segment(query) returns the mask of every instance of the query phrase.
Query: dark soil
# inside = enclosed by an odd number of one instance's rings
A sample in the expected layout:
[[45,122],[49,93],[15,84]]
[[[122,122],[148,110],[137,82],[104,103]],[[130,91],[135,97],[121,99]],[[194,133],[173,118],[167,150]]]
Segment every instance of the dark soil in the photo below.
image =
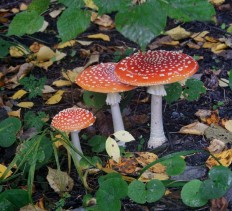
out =
[[[200,67],[197,73],[202,74],[201,79],[207,88],[207,93],[199,98],[199,100],[192,102],[185,100],[180,100],[170,105],[163,101],[163,106],[164,126],[166,135],[169,139],[169,143],[159,150],[155,150],[161,156],[175,152],[186,150],[200,149],[204,149],[209,145],[209,141],[203,136],[189,135],[185,135],[177,133],[181,127],[198,120],[194,113],[200,109],[212,110],[213,106],[220,101],[224,102],[224,105],[218,108],[220,118],[232,119],[232,92],[228,86],[224,88],[217,86],[218,78],[227,78],[227,71],[232,69],[232,59],[229,59],[225,56],[220,56],[213,53],[208,49],[192,49],[187,46],[187,39],[182,46],[163,46],[159,49],[170,50],[181,50],[185,53],[192,56],[197,55],[205,58],[198,61]],[[84,66],[88,58],[82,56],[81,49],[90,50],[91,53],[96,51],[100,53],[100,62],[109,62],[114,60],[115,46],[122,46],[137,49],[137,45],[124,37],[115,29],[100,31],[97,25],[92,24],[86,31],[77,38],[80,40],[89,40],[85,37],[90,34],[101,33],[108,34],[111,39],[110,43],[99,40],[90,40],[94,42],[87,47],[76,45],[62,50],[68,55],[62,60],[52,65],[46,73],[43,69],[37,67],[33,69],[32,74],[39,78],[46,75],[49,84],[61,77],[61,69],[72,69],[78,66]],[[142,151],[147,151],[146,143],[149,136],[150,106],[150,99],[144,102],[143,99],[147,98],[146,88],[139,88],[135,90],[130,103],[125,106],[125,111],[124,118],[127,119],[132,115],[140,115],[145,114],[149,117],[147,121],[142,124],[132,121],[126,125],[126,130],[137,138],[142,136],[145,141]],[[232,24],[232,12],[222,8],[220,11],[217,7],[217,24],[196,21],[182,24],[185,29],[192,32],[200,32],[208,30],[213,37],[232,37],[232,35],[219,27],[223,23],[227,25]],[[41,97],[33,99],[35,105],[32,109],[34,112],[43,111],[50,115],[50,119],[61,110],[76,105],[82,101],[81,90],[74,83],[60,103],[52,106],[45,106]],[[157,210],[164,211],[172,210],[181,211],[194,210],[185,206],[178,197],[179,193],[175,193],[177,198],[165,197],[158,202],[153,204],[138,205],[129,200],[122,201],[122,210],[128,211]],[[43,197],[46,205],[50,206],[59,200],[60,196],[53,191],[48,185],[42,186],[45,180],[48,168],[44,167],[37,172],[36,179],[36,192],[34,195],[35,202]],[[82,206],[82,198],[86,194],[77,173],[73,168],[70,175],[74,179],[75,185],[73,189],[70,193],[71,197],[67,199],[64,209],[75,208]],[[55,30],[48,33],[37,33],[31,37],[25,36],[17,40],[29,47],[36,39],[51,47],[58,43],[58,39],[55,36]],[[193,166],[198,165],[203,165],[208,157],[208,153],[198,153],[186,158],[187,165]],[[4,149],[0,147],[0,163],[9,163],[12,159],[15,153],[15,146]],[[8,57],[2,60],[2,65],[13,66],[24,63],[25,59],[17,59]],[[98,186],[97,179],[102,173],[88,177],[88,185],[96,191]],[[80,134],[102,134],[102,129],[98,127],[98,120],[93,128],[87,130],[83,130]],[[127,150],[132,152],[137,151],[138,147],[139,141],[127,144]],[[6,89],[1,92],[5,100],[12,95],[15,91]],[[167,29],[171,29],[180,24],[172,20],[168,20]],[[83,144],[83,149],[85,154],[91,156],[91,152],[87,144]],[[101,111],[106,116],[106,120],[110,122],[110,115],[106,108]],[[61,165],[64,170],[68,167],[65,158],[61,161]],[[1,107],[0,114],[1,120],[7,117],[5,112]],[[56,29],[52,19],[46,16],[46,20]],[[10,7],[13,5],[4,0],[2,5]],[[221,70],[219,76],[214,74],[214,69]],[[109,135],[112,130],[108,128],[103,135]],[[72,50],[77,52],[74,57],[70,56]],[[209,210],[208,204],[207,206],[197,210]],[[26,181],[18,181],[19,184],[25,185]],[[223,5],[232,3],[229,0]],[[22,114],[26,112],[24,108]],[[40,181],[42,177],[44,181]],[[109,127],[112,125],[105,125]]]

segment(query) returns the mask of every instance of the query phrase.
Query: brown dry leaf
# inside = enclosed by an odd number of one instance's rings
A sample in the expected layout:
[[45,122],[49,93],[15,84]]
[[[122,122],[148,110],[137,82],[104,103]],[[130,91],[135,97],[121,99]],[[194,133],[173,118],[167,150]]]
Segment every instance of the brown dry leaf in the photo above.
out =
[[56,49],[55,56],[50,60],[54,61],[58,61],[64,58],[67,54],[59,51],[57,50]]
[[27,95],[27,91],[26,91],[22,89],[20,90],[19,90],[16,92],[14,94],[11,98],[15,100],[18,99],[22,98],[26,93]]
[[61,90],[58,91],[44,103],[50,105],[51,105],[59,103],[62,98],[62,94],[63,95],[65,91]]
[[18,107],[27,108],[31,108],[35,105],[34,104],[33,102],[21,102],[17,104]]
[[62,71],[62,76],[69,81],[73,82],[74,84],[77,75],[83,70],[82,66],[80,69],[79,67],[79,72],[74,70],[76,69],[77,71],[76,67],[72,72],[72,70],[67,70],[66,72]]
[[191,36],[191,38],[195,40],[197,42],[205,42],[205,41],[204,37],[210,32],[208,31],[201,31],[203,32],[198,33],[200,32],[196,33],[193,33]]
[[179,40],[184,39],[190,37],[192,33],[187,31],[183,28],[180,26],[178,26],[174,28],[165,32],[165,34],[169,35],[173,40]]
[[27,205],[23,207],[21,207],[19,211],[46,211],[46,210],[39,207],[35,205],[30,204],[28,205]]
[[213,139],[210,143],[209,148],[208,146],[208,150],[212,153],[221,153],[226,147],[225,143],[220,140],[217,139]]
[[18,45],[16,46],[11,46],[9,51],[10,55],[11,56],[17,58],[25,56],[26,55],[30,53],[23,47],[24,46]]
[[225,121],[225,127],[228,131],[232,132],[232,120],[229,120]]
[[43,45],[44,47],[44,45],[37,42],[34,42],[29,48],[33,53],[37,53],[40,49]]
[[24,3],[21,3],[19,7],[20,10],[22,11],[27,10],[28,7],[29,6]]
[[218,6],[224,3],[226,1],[224,0],[209,0],[209,2],[217,6]]
[[48,85],[44,85],[44,87],[42,91],[43,94],[52,93],[56,91],[55,89]]
[[201,46],[192,42],[188,42],[187,45],[189,48],[196,49],[200,49],[201,47]]
[[50,186],[54,191],[58,193],[63,192],[71,191],[74,185],[73,179],[65,172],[50,168],[49,166],[48,169],[48,173],[47,177],[46,177],[48,181]]
[[203,135],[205,130],[209,127],[209,126],[199,122],[196,122],[192,123],[188,125],[182,127],[179,132],[185,134],[201,135]]
[[[1,164],[0,165],[0,178],[7,169],[7,167]],[[8,172],[4,178],[6,178],[12,175],[13,172],[12,171],[8,171]]]
[[[228,167],[232,162],[232,149],[229,149],[217,154],[213,154],[220,162],[222,165]],[[211,167],[216,166],[221,165],[211,156],[207,159],[206,164],[208,168],[213,168]]]
[[19,12],[20,10],[17,8],[13,8],[12,7],[11,12],[15,14]]
[[62,49],[66,47],[70,47],[74,46],[77,41],[75,40],[70,40],[68,41],[63,43],[59,43],[57,47],[57,49]]
[[87,37],[91,39],[101,39],[105,41],[110,41],[110,37],[108,35],[101,33],[97,33],[99,34],[88,35]]
[[[136,153],[139,157],[136,158],[136,159],[141,166],[144,167],[151,163],[152,162],[158,159],[158,156],[156,154],[147,152],[136,152]],[[150,172],[157,173],[164,173],[166,171],[166,167],[163,165],[159,163],[158,163],[154,165],[148,169]]]
[[87,63],[85,64],[84,69],[91,65],[95,63],[98,63],[99,61],[100,56],[98,52],[93,52],[89,59]]
[[[164,36],[160,38],[156,38],[155,41],[150,44],[149,45],[150,50],[151,50],[155,49],[163,45],[163,43],[172,43],[173,41],[171,37],[169,36]],[[174,41],[176,42],[180,43],[178,41]]]
[[199,117],[202,122],[206,122],[206,119],[211,116],[212,111],[210,110],[200,109],[194,114],[198,117],[198,119]]
[[19,109],[15,111],[11,111],[7,112],[9,116],[17,117],[20,118],[21,113],[21,109]]
[[65,7],[60,7],[59,9],[55,10],[54,10],[48,14],[53,18],[56,18],[64,9],[65,11]]
[[49,60],[55,56],[55,52],[50,48],[46,46],[42,46],[37,53],[37,60],[40,62],[44,62]]
[[218,115],[218,110],[214,110],[216,111],[212,111],[210,116],[208,117],[206,117],[206,123],[209,125],[214,124],[218,124],[220,120],[219,113]]
[[67,80],[59,80],[55,81],[51,84],[58,87],[67,86],[71,86],[72,84],[72,82]]
[[110,16],[103,14],[102,16],[98,16],[98,14],[96,13],[92,13],[91,17],[91,21],[98,25],[105,27],[110,28],[110,29],[115,27],[115,26],[114,22]]

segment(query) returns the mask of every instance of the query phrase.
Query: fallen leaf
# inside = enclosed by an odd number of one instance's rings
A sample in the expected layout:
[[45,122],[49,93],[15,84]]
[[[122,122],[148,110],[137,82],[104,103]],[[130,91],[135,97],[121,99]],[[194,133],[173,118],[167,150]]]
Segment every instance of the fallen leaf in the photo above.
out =
[[86,36],[91,39],[101,39],[105,41],[110,41],[110,37],[108,35],[100,33],[96,34]]
[[209,0],[209,2],[217,6],[218,6],[224,3],[226,1],[224,0]]
[[84,46],[87,46],[93,43],[93,41],[88,41],[76,40],[77,42],[78,43]]
[[209,126],[199,122],[196,122],[192,123],[188,125],[182,127],[179,132],[185,134],[201,135],[203,135],[205,130],[209,127]]
[[37,60],[40,62],[48,61],[49,60],[55,56],[55,52],[50,48],[46,46],[42,46],[37,53]]
[[201,31],[203,32],[198,33],[200,32],[196,33],[193,33],[191,36],[191,38],[195,40],[197,42],[205,42],[205,41],[204,37],[210,32],[208,31]]
[[84,69],[91,65],[95,63],[98,63],[99,61],[100,56],[98,52],[93,52],[89,59],[87,63],[85,64]]
[[51,60],[44,62],[32,61],[30,62],[36,66],[43,68],[46,70],[49,68],[47,67],[50,67],[53,63],[53,61]]
[[232,120],[227,120],[225,123],[225,127],[228,131],[232,132]]
[[74,46],[74,44],[78,41],[74,40],[69,40],[69,41],[62,43],[58,44],[57,48],[60,49],[62,49],[66,47],[70,47]]
[[10,116],[21,118],[20,117],[21,113],[21,109],[19,109],[15,111],[10,111],[6,113]]
[[43,45],[44,47],[44,45],[37,42],[34,42],[29,48],[33,53],[37,53],[40,49]]
[[50,59],[54,62],[55,61],[59,61],[64,58],[67,54],[59,51],[57,50],[56,49],[55,56]]
[[183,28],[179,26],[178,26],[174,28],[165,32],[165,34],[169,35],[172,39],[177,40],[185,39],[186,38],[190,37],[192,33],[187,31]]
[[61,90],[60,90],[56,92],[53,96],[48,99],[45,103],[46,104],[50,105],[59,103],[62,98],[62,94],[63,95],[65,91]]
[[27,95],[27,91],[26,91],[22,89],[20,90],[19,90],[15,93],[14,94],[11,98],[15,100],[18,99],[22,98],[26,93]]
[[187,45],[189,48],[196,49],[200,49],[201,47],[201,46],[192,42],[188,42]]
[[27,10],[28,7],[29,6],[24,3],[21,3],[19,7],[20,10],[22,11]]
[[65,71],[67,72],[63,71],[62,72],[62,76],[69,81],[72,81],[70,82],[74,83],[77,76],[83,69],[82,67],[78,69],[74,69],[73,71],[69,70]]
[[12,7],[11,12],[15,14],[19,12],[20,10],[17,8],[13,8]]
[[117,140],[117,141],[128,142],[134,141],[135,139],[128,131],[122,130],[123,131],[118,131],[114,133],[113,134]]
[[61,14],[62,11],[65,10],[65,7],[61,7],[58,9],[54,10],[48,14],[53,18],[55,18],[60,14]]
[[112,29],[113,28],[115,27],[114,21],[112,19],[109,15],[104,14],[100,16],[98,16],[98,14],[93,12],[91,16],[91,21],[98,25],[108,28]]
[[112,158],[114,161],[119,162],[120,160],[120,152],[119,147],[116,141],[110,137],[108,137],[106,141],[106,151],[110,158]]
[[72,84],[72,82],[67,80],[59,80],[55,81],[51,84],[58,87],[67,86],[71,86]]
[[44,21],[42,26],[39,30],[39,32],[44,32],[48,26],[50,24],[46,21]]
[[19,211],[46,211],[46,210],[39,207],[35,205],[30,204],[28,205],[27,205],[23,207],[21,207]]
[[[5,171],[6,171],[7,167],[1,164],[0,165],[0,178],[2,176]],[[11,171],[7,171],[9,172],[5,175],[4,179],[12,175],[13,172],[10,170]]]
[[212,111],[210,110],[200,109],[194,114],[199,118],[200,118],[201,121],[206,122],[206,119],[211,116]]
[[145,182],[149,182],[151,180],[156,179],[161,180],[165,180],[169,179],[169,176],[167,174],[163,173],[155,173],[148,171],[146,171],[140,176],[139,181]]
[[18,107],[27,108],[31,108],[35,105],[34,104],[33,102],[21,102],[17,104]]
[[95,5],[93,0],[84,0],[85,4],[85,6],[89,8],[94,10],[98,10],[98,7]]
[[224,78],[220,78],[219,81],[219,86],[222,87],[228,87],[229,85],[229,80],[228,80]]
[[[232,149],[228,149],[230,150],[226,150],[220,153],[214,154],[213,155],[219,160],[222,165],[228,167],[232,162]],[[213,168],[211,167],[216,166],[221,165],[211,156],[207,159],[206,164],[206,166],[209,168]]]
[[52,93],[56,91],[55,89],[48,85],[44,85],[44,87],[42,91],[43,94]]
[[210,143],[209,147],[208,148],[209,152],[214,153],[221,153],[226,147],[225,143],[217,139],[213,139]]
[[17,58],[22,57],[30,53],[23,47],[24,46],[18,45],[16,46],[11,46],[9,52],[11,56]]
[[71,191],[73,189],[74,183],[72,178],[65,172],[50,168],[49,166],[48,168],[48,173],[47,177],[46,177],[48,181],[50,186],[54,191],[58,193],[63,192]]

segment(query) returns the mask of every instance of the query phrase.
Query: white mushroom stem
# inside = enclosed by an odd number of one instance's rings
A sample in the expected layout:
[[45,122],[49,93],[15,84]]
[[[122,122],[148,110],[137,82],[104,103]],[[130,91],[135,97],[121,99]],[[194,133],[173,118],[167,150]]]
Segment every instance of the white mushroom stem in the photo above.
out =
[[[107,96],[106,101],[107,105],[110,105],[111,107],[112,118],[113,122],[114,132],[115,132],[119,131],[124,130],[124,126],[120,109],[119,104],[121,100],[121,95],[118,93],[108,93]],[[121,141],[117,143],[119,144],[117,145],[121,146],[125,146],[125,142],[121,142]]]
[[[83,154],[83,152],[81,148],[79,136],[79,131],[74,131],[72,132],[71,133],[71,139],[72,143],[77,150],[82,154]],[[82,157],[77,153],[75,153],[76,155],[77,160],[78,160],[79,162]]]
[[167,140],[164,134],[163,124],[162,111],[162,96],[166,96],[166,92],[163,85],[153,85],[155,86],[150,86],[147,91],[150,95],[151,93],[151,123],[150,134],[150,138],[148,142],[148,148],[156,148],[162,145]]

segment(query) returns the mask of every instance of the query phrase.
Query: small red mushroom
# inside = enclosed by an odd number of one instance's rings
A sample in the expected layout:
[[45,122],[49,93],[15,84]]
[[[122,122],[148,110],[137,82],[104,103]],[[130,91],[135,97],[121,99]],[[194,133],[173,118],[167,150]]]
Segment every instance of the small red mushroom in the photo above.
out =
[[[89,67],[81,72],[76,78],[76,83],[81,87],[86,90],[96,92],[103,93],[107,93],[107,96],[106,103],[111,106],[112,119],[113,119],[114,132],[121,131],[119,130],[124,130],[124,126],[120,110],[119,104],[121,100],[121,95],[117,92],[122,92],[131,90],[135,88],[136,87],[125,84],[121,83],[120,81],[115,78],[114,71],[116,64],[117,63],[103,63]],[[120,146],[124,146],[125,144],[124,142],[120,142],[118,143]]]
[[[56,115],[54,117],[52,121],[51,126],[61,131],[66,132],[71,132],[71,140],[74,146],[79,150],[82,155],[83,153],[81,147],[79,138],[79,134],[80,130],[86,128],[90,126],[95,122],[95,118],[91,112],[87,110],[80,108],[72,107],[74,108],[68,108],[61,111]],[[77,158],[80,162],[81,156],[77,154]]]
[[148,142],[148,148],[155,148],[161,145],[166,142],[166,138],[164,134],[162,116],[162,96],[166,96],[166,92],[163,85],[179,81],[189,77],[195,73],[198,69],[198,63],[191,57],[187,55],[180,52],[172,51],[156,50],[158,51],[149,51],[144,53],[140,52],[136,53],[129,57],[127,57],[119,62],[115,69],[115,77],[123,83],[135,86],[147,86],[148,88],[147,92],[152,95],[151,104],[151,129],[150,138]]

